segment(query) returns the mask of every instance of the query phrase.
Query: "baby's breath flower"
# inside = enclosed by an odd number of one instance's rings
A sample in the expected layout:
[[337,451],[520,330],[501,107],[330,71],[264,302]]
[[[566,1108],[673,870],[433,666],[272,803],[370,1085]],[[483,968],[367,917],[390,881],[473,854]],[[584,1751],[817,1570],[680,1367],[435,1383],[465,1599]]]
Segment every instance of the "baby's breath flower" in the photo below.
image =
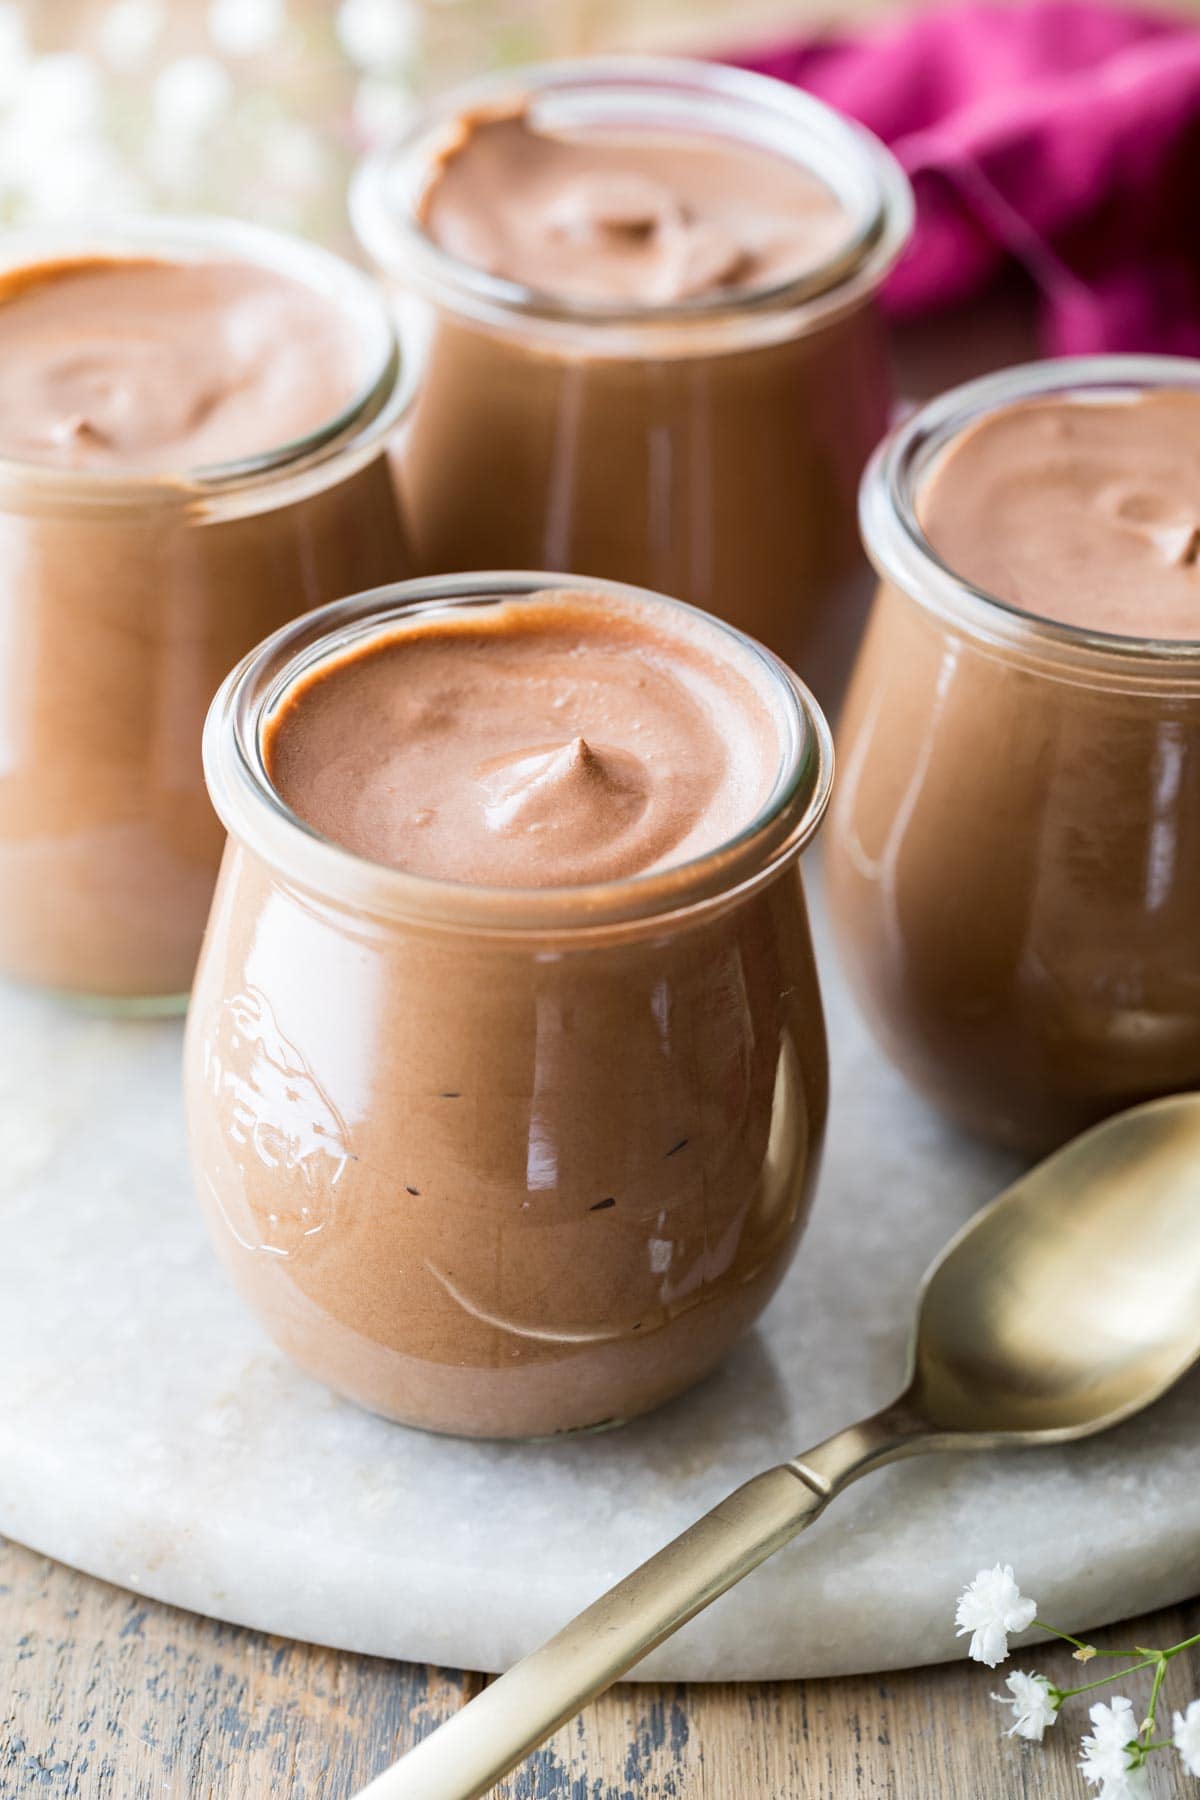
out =
[[1024,1631],[1034,1620],[1037,1609],[1035,1601],[1022,1596],[1010,1565],[996,1565],[990,1570],[982,1569],[959,1596],[955,1618],[959,1636],[972,1633],[969,1654],[971,1658],[993,1668],[1006,1659],[1008,1652],[1008,1635]]
[[1073,1652],[1073,1660],[1086,1664],[1095,1658],[1097,1654],[1095,1647],[1090,1645],[1082,1645]]
[[1088,1783],[1099,1788],[1098,1800],[1140,1800],[1148,1792],[1146,1768],[1137,1761],[1136,1728],[1132,1704],[1127,1698],[1116,1696],[1110,1706],[1099,1701],[1091,1706],[1089,1714],[1094,1731],[1082,1739],[1083,1754],[1078,1765]]
[[320,135],[295,121],[279,121],[266,133],[262,145],[263,169],[270,179],[286,190],[301,193],[318,189],[327,172],[327,157]]
[[369,144],[399,135],[415,114],[416,109],[412,93],[397,82],[365,75],[356,85],[352,103],[352,115],[355,126]]
[[286,0],[210,0],[208,11],[209,36],[220,53],[231,56],[258,56],[279,42],[286,24]]
[[30,54],[23,14],[16,0],[0,0],[0,99],[6,100],[18,91]]
[[126,72],[140,68],[151,53],[166,23],[166,8],[163,0],[116,0],[103,17],[98,29],[97,42],[102,55],[113,68]]
[[360,69],[373,72],[393,72],[410,61],[419,47],[422,23],[419,10],[410,0],[341,0],[335,19],[337,35],[347,57]]
[[1007,1677],[1008,1696],[993,1694],[993,1698],[1004,1705],[1010,1706],[1015,1716],[1015,1721],[1008,1734],[1035,1741],[1042,1741],[1045,1729],[1056,1722],[1060,1700],[1045,1676],[1017,1671]]
[[177,58],[163,67],[155,80],[152,99],[155,121],[161,132],[185,139],[198,138],[219,122],[232,104],[234,88],[231,78],[221,62],[209,55],[191,54]]
[[51,144],[77,139],[100,127],[103,106],[103,85],[100,72],[93,60],[81,52],[65,51],[37,55],[26,66],[8,125],[27,147],[44,149]]
[[1175,1712],[1173,1716],[1173,1742],[1189,1774],[1200,1777],[1200,1699],[1193,1699],[1184,1713]]

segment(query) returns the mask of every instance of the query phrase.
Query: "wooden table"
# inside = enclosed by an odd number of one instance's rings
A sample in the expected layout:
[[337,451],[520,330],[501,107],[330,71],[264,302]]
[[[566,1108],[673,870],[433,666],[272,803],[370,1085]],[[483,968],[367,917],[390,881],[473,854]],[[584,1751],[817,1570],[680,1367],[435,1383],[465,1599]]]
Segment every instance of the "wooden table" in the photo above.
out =
[[[0,1540],[0,1800],[341,1800],[480,1689],[485,1678],[365,1658],[271,1638],[146,1601]],[[1003,1678],[975,1665],[949,1665],[927,1671],[805,1683],[623,1687],[590,1708],[496,1794],[506,1800],[830,1800],[858,1795],[911,1800],[1080,1800],[1089,1792],[1075,1771],[1082,1701],[1040,1749],[1008,1740],[990,1693]],[[1097,1636],[1097,1643],[1169,1644],[1200,1631],[1200,1601]],[[1200,1795],[1172,1754],[1153,1757],[1153,1800]],[[1173,1663],[1165,1692],[1168,1709],[1200,1694],[1200,1657],[1194,1651]],[[1039,1656],[1037,1664],[1067,1686],[1080,1666],[1058,1649]],[[1146,1697],[1144,1675],[1127,1689],[1135,1704]]]

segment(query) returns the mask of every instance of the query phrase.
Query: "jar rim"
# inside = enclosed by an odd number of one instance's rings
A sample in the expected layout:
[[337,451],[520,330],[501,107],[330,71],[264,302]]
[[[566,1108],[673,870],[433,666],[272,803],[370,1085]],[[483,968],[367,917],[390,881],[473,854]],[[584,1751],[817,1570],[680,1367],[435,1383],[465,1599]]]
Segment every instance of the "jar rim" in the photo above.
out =
[[[618,582],[539,571],[487,571],[402,581],[331,603],[290,622],[264,641],[231,672],[212,703],[204,729],[203,757],[210,798],[230,834],[311,892],[361,906],[364,912],[491,934],[538,933],[571,937],[607,926],[653,921],[718,902],[768,879],[803,850],[816,832],[828,804],[834,769],[831,729],[811,693],[779,658],[744,632],[690,604]],[[755,672],[781,727],[780,763],[771,792],[752,819],[727,841],[674,866],[598,883],[532,888],[490,886],[419,875],[372,861],[330,840],[292,811],[269,778],[261,744],[265,718],[282,693],[317,664],[417,613],[532,599],[541,593],[575,591],[640,607],[671,608],[722,635]]]
[[1069,660],[1106,658],[1115,663],[1163,667],[1200,664],[1200,639],[1155,638],[1083,627],[1026,610],[975,585],[944,562],[924,533],[916,511],[920,488],[934,462],[956,437],[990,413],[1044,397],[1132,398],[1151,391],[1200,391],[1200,359],[1151,355],[1110,354],[1047,359],[1009,368],[961,384],[927,402],[888,434],[870,458],[859,489],[859,521],[866,552],[883,580],[901,589],[926,609],[986,640],[1033,645]]
[[53,497],[68,496],[91,503],[195,500],[239,493],[311,468],[344,451],[360,449],[391,431],[412,398],[413,383],[388,305],[369,276],[333,252],[290,234],[242,220],[220,216],[146,214],[20,226],[6,233],[0,252],[0,271],[42,261],[102,256],[119,260],[151,255],[167,260],[204,262],[230,258],[288,277],[331,302],[353,325],[366,348],[365,371],[354,394],[335,412],[304,435],[241,458],[160,473],[141,470],[76,469],[12,455],[0,455],[0,485],[19,484]]
[[[622,332],[707,326],[840,303],[849,291],[879,284],[912,232],[913,202],[909,183],[892,154],[871,132],[813,96],[773,77],[699,59],[629,55],[552,61],[504,70],[463,84],[440,98],[399,139],[368,154],[353,173],[350,190],[351,219],[360,242],[376,264],[452,309],[496,323],[528,321]],[[730,135],[792,159],[826,182],[845,207],[852,223],[845,239],[826,259],[797,276],[749,290],[643,304],[596,302],[548,294],[476,268],[441,248],[422,227],[417,212],[431,158],[462,114],[532,99],[536,103],[640,107],[693,108],[689,129]]]

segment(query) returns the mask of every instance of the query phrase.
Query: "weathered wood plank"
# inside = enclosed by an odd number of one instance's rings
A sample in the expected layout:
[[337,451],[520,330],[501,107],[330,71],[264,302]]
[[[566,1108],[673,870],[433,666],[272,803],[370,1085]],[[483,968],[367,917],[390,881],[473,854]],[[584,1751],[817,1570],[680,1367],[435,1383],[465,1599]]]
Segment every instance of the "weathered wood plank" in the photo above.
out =
[[[0,1542],[0,1800],[347,1800],[364,1781],[476,1692],[482,1678],[364,1658],[263,1636],[146,1601]],[[497,1791],[497,1800],[871,1800],[1079,1800],[1088,1792],[1072,1766],[1079,1730],[1056,1728],[1044,1749],[1009,1742],[989,1695],[1000,1679],[973,1666],[953,1666],[899,1675],[804,1683],[626,1687],[602,1698]],[[1200,1630],[1200,1602],[1100,1635],[1099,1642],[1172,1642]],[[1180,1800],[1197,1791],[1172,1757],[1155,1758],[1154,1800]],[[1192,1653],[1175,1664],[1167,1689],[1168,1706],[1200,1694],[1200,1657]],[[1066,1683],[1077,1667],[1064,1652],[1050,1651],[1038,1663]]]

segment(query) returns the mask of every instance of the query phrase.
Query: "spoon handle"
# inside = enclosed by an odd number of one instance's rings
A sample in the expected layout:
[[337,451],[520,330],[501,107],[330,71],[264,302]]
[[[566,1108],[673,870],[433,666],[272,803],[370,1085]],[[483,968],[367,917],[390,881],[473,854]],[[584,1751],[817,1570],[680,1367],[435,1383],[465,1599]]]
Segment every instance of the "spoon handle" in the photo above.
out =
[[357,1800],[476,1800],[582,1707],[605,1690],[660,1643],[814,1520],[831,1498],[829,1483],[794,1464],[784,1464],[755,1476],[585,1610],[554,1637],[510,1669],[360,1793]]

